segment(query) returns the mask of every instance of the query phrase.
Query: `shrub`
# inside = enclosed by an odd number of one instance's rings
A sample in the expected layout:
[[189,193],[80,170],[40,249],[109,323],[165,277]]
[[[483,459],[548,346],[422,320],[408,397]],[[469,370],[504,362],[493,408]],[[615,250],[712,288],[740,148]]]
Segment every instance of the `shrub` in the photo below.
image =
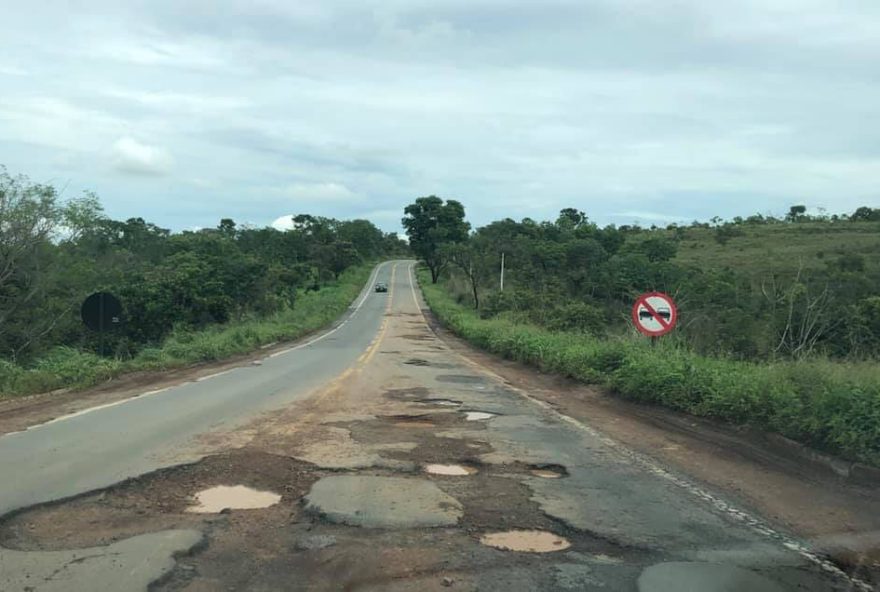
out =
[[674,340],[666,339],[653,348],[642,338],[600,338],[584,333],[557,332],[518,322],[502,315],[489,319],[480,319],[473,311],[457,305],[440,284],[432,285],[419,275],[426,301],[441,321],[454,332],[478,346],[508,358],[585,382],[607,386],[616,394],[640,402],[657,404],[688,413],[740,424],[749,424],[777,432],[815,447],[853,459],[880,465],[880,368],[873,364],[835,363],[820,359],[771,365],[698,355]]
[[85,388],[126,372],[141,370],[163,370],[201,362],[217,360],[252,350],[266,343],[279,340],[294,339],[324,326],[341,315],[358,294],[371,273],[372,266],[359,266],[342,273],[337,281],[319,291],[303,294],[297,299],[295,308],[288,308],[265,319],[251,319],[214,326],[198,331],[182,326],[176,327],[160,346],[142,349],[134,358],[123,361],[111,358],[105,358],[69,347],[56,348],[27,368],[0,359],[0,396],[28,394],[48,391],[64,387],[73,388]]

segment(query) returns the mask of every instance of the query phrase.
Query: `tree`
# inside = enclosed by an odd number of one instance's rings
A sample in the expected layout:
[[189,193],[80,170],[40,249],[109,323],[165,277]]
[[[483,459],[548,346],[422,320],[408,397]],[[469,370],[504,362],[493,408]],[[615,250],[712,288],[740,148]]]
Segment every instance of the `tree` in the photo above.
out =
[[402,223],[409,238],[411,248],[415,254],[424,260],[431,273],[432,283],[436,283],[447,262],[442,246],[446,244],[463,242],[467,239],[470,226],[465,220],[464,205],[454,200],[443,201],[439,196],[420,197],[405,208]]
[[443,255],[459,269],[466,277],[470,286],[475,310],[480,308],[480,287],[489,273],[493,264],[490,253],[492,253],[491,247],[478,237],[473,237],[466,243],[457,243],[447,244],[442,247]]
[[787,214],[786,219],[792,222],[798,221],[804,218],[806,213],[806,206],[802,205],[795,205],[790,207],[789,213]]
[[235,238],[236,232],[236,224],[233,219],[228,218],[224,218],[220,220],[218,228],[219,232],[223,235],[229,238]]
[[858,221],[880,221],[880,208],[872,208],[864,206],[858,208],[851,216],[851,220]]
[[[0,169],[0,347],[14,358],[40,333],[53,324],[54,318],[46,318],[45,314],[26,319],[19,314],[39,298],[46,290],[46,279],[45,268],[50,264],[51,240],[56,229],[62,220],[63,212],[57,203],[57,195],[55,189],[49,186],[33,184],[25,177],[12,177],[4,169]],[[14,322],[18,316],[20,322]]]

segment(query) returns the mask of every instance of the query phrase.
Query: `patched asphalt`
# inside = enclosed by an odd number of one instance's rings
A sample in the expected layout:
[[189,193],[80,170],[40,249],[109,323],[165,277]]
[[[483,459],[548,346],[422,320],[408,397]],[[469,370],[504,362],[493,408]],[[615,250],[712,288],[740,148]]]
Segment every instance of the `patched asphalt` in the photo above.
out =
[[202,542],[203,533],[192,530],[170,530],[133,537],[108,546],[60,551],[29,552],[0,549],[0,590],[6,591],[51,592],[129,592],[146,591],[151,583],[160,579],[175,567],[175,555],[187,552]]

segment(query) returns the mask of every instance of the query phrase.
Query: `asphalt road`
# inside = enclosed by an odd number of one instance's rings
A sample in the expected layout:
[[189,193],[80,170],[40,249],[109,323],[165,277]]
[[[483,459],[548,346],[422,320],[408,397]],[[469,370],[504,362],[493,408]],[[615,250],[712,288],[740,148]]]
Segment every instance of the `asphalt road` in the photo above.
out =
[[[506,592],[538,590],[738,591],[766,592],[870,590],[759,517],[602,435],[586,424],[563,414],[449,347],[429,329],[412,273],[412,262],[388,262],[375,273],[392,288],[389,294],[372,293],[373,279],[339,326],[263,363],[91,411],[0,438],[0,513],[98,488],[199,455],[199,435],[214,434],[216,450],[199,463],[169,468],[96,495],[27,510],[1,524],[0,573],[0,590],[140,590],[160,578],[155,590],[473,590]],[[220,484],[246,486],[278,494],[280,501],[265,508],[195,515],[188,510],[198,492]]]
[[352,365],[376,335],[387,300],[372,293],[376,281],[391,282],[392,264],[386,261],[375,269],[371,280],[345,316],[329,330],[313,337],[285,352],[268,357],[259,366],[251,365],[115,404],[82,412],[0,438],[0,515],[24,507],[97,489],[186,459],[188,442],[200,433],[232,428],[245,422],[256,414],[290,404],[333,378]]

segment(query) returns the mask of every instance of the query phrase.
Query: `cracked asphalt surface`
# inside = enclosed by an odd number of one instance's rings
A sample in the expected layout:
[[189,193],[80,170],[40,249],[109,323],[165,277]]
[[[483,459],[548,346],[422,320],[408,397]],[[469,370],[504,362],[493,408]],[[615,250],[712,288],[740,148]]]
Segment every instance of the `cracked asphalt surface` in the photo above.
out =
[[[0,523],[0,590],[51,590],[69,576],[50,567],[79,553],[134,561],[144,536],[162,536],[177,542],[152,549],[153,570],[133,573],[81,562],[67,583],[86,574],[107,590],[155,589],[160,590],[636,590],[868,590],[789,536],[727,501],[559,412],[449,348],[427,325],[409,261],[381,265],[376,275],[390,286],[389,294],[364,293],[363,303],[335,333],[312,344],[233,372],[0,439],[0,466],[4,475],[21,474],[24,480],[4,480],[0,489],[4,517]],[[201,514],[186,512],[198,492],[217,485],[243,485],[280,494],[281,502],[264,508]],[[568,543],[544,553],[510,551],[481,544],[481,537],[509,531],[542,531]],[[431,475],[424,468],[431,463],[466,467],[459,475]],[[126,424],[140,424],[128,439]],[[115,437],[128,443],[112,450]],[[167,423],[155,438],[149,431]],[[66,468],[66,455],[78,462]],[[77,437],[96,441],[78,445]]]

